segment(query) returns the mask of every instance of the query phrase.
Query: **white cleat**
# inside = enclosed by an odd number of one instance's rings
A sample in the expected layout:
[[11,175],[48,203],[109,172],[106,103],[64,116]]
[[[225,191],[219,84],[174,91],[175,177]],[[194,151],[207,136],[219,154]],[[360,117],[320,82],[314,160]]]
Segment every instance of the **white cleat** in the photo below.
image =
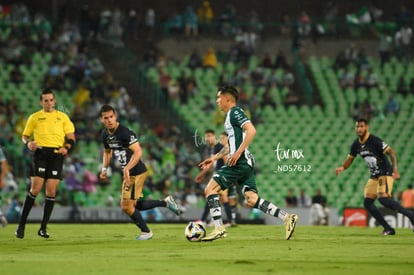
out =
[[142,241],[146,240],[150,240],[153,236],[153,235],[152,231],[148,232],[142,232],[141,235],[136,238],[136,240]]
[[286,235],[286,240],[289,240],[294,232],[298,220],[298,216],[295,214],[288,214],[285,221]]

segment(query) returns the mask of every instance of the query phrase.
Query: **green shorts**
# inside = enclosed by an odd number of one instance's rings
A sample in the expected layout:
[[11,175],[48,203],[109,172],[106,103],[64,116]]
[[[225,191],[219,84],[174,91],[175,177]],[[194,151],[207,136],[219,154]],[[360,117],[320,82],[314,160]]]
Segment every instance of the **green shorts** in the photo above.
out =
[[257,189],[255,181],[255,177],[254,168],[247,164],[247,162],[239,162],[234,166],[230,167],[226,165],[224,165],[213,175],[213,179],[218,183],[222,190],[228,189],[232,184],[237,184],[241,189],[242,193],[245,193],[247,191],[252,191],[257,193]]
[[236,198],[237,196],[237,186],[235,184],[231,184],[228,189],[228,197],[231,198]]

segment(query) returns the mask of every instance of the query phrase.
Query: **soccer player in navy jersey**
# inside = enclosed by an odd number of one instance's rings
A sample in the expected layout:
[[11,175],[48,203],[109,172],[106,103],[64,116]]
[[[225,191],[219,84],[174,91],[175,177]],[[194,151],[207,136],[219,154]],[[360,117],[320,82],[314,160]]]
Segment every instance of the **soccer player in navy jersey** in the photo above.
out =
[[123,175],[121,205],[122,209],[131,219],[137,226],[141,230],[141,234],[135,239],[140,240],[148,240],[152,238],[153,234],[143,219],[140,211],[150,209],[157,207],[167,207],[177,215],[181,215],[181,211],[172,196],[168,196],[163,200],[146,200],[142,199],[143,195],[142,191],[147,174],[147,170],[142,160],[142,150],[136,134],[128,128],[120,124],[117,120],[117,115],[115,109],[109,105],[103,105],[100,111],[100,118],[105,127],[102,133],[102,140],[105,149],[103,155],[103,167],[99,177],[105,179],[107,175],[106,170],[110,163],[112,156],[116,157],[122,168]]
[[[364,159],[370,172],[370,177],[367,182],[364,189],[364,206],[367,210],[377,221],[384,229],[382,235],[395,235],[395,230],[388,224],[379,210],[374,203],[376,197],[382,205],[390,209],[395,210],[406,216],[411,220],[413,232],[414,230],[414,215],[408,210],[404,208],[396,201],[392,197],[392,190],[394,181],[400,178],[396,154],[392,148],[380,138],[371,134],[369,128],[367,120],[363,119],[358,119],[355,127],[358,138],[351,144],[350,152],[348,156],[341,166],[336,168],[335,172],[337,176],[346,169],[351,166],[355,157],[359,155]],[[390,155],[391,165],[389,161],[386,155]]]

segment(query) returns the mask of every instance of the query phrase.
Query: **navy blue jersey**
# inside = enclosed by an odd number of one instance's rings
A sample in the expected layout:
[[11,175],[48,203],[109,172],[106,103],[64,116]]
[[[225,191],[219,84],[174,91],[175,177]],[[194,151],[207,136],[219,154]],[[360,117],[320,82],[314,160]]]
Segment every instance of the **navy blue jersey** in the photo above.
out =
[[[220,144],[222,143],[218,143],[214,146],[213,150],[213,154],[216,154],[221,151],[224,146],[224,145]],[[224,165],[224,161],[223,158],[221,158],[217,160],[215,165],[215,169],[217,170],[223,166]]]
[[[221,151],[221,150],[224,146],[220,143],[218,143],[214,145],[214,147],[207,145],[204,150],[204,157],[207,158],[208,158],[216,154]],[[215,170],[217,170],[222,166],[224,165],[224,162],[222,158],[215,162]]]
[[[106,128],[102,133],[102,139],[105,149],[109,149],[113,150],[113,154],[121,165],[122,169],[126,166],[130,160],[133,153],[129,148],[129,146],[139,141],[138,140],[136,134],[128,128],[120,124],[113,134],[110,134]],[[141,160],[130,170],[130,176],[135,176],[143,173],[147,170],[145,166]]]
[[388,148],[388,144],[387,144],[379,138],[375,136],[370,134],[367,140],[362,144],[358,138],[352,143],[350,150],[350,156],[354,157],[358,154],[365,160],[369,169],[371,175],[370,178],[377,178],[380,176],[392,176],[393,169],[387,157],[384,152]]

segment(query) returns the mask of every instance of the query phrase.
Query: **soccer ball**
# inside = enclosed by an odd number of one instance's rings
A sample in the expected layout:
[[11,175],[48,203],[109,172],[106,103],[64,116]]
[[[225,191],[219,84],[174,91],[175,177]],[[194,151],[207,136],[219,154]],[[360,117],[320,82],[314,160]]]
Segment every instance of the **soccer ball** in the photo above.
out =
[[191,221],[193,222],[189,222],[185,229],[185,236],[188,241],[195,242],[199,242],[206,234],[206,230],[204,226],[200,223]]

